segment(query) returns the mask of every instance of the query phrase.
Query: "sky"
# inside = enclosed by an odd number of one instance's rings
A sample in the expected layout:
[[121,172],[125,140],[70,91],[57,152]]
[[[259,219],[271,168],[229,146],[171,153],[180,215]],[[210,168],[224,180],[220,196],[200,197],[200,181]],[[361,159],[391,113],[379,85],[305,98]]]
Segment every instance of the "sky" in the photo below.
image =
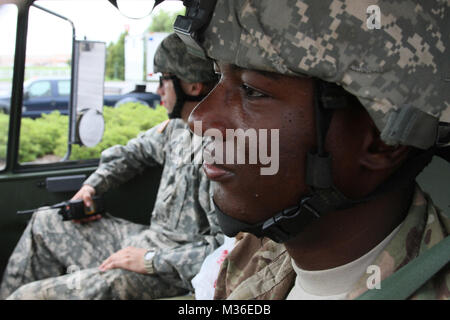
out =
[[[138,20],[125,18],[121,13],[106,0],[37,0],[36,4],[51,10],[72,20],[75,26],[77,39],[84,39],[96,41],[115,42],[123,31],[127,28],[132,35],[144,32],[151,22],[151,15]],[[72,29],[69,23],[40,10],[32,7],[30,11],[27,51],[27,55],[70,54],[71,48]],[[11,52],[14,44],[14,33],[10,31],[14,28],[14,12],[11,8],[0,8],[0,39],[2,43],[0,47],[0,55]],[[181,1],[165,1],[155,9],[155,14],[160,10],[173,12],[181,10],[183,6]],[[145,4],[146,0],[137,0],[141,5]]]

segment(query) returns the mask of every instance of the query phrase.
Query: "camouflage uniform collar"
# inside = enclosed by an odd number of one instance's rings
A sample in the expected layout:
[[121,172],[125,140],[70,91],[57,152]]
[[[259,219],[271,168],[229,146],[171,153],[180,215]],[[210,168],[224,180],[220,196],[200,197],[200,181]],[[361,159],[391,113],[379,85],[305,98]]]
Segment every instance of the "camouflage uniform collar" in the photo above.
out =
[[[381,280],[387,278],[416,257],[425,250],[442,240],[448,233],[449,219],[441,214],[433,205],[431,199],[421,190],[419,186],[416,186],[415,193],[408,213],[402,225],[394,238],[388,244],[382,252],[377,257],[371,265],[379,267],[380,271]],[[367,290],[367,284],[373,273],[365,273],[357,282],[347,296],[348,299],[353,299],[357,297]]]
[[[252,254],[249,270],[245,270],[244,266],[238,261],[250,259],[244,249],[261,240],[250,234],[246,234],[243,238],[237,242],[235,249],[230,254],[223,266],[222,274],[223,279],[218,278],[218,285],[216,289],[216,299],[285,299],[294,285],[296,275],[291,264],[291,259],[284,246],[269,239],[264,239],[257,251]],[[378,265],[381,270],[381,280],[388,277],[401,267],[409,262],[425,250],[442,240],[450,231],[450,219],[443,213],[437,210],[427,195],[417,186],[407,215],[395,236],[375,259],[371,265]],[[367,279],[373,274],[365,274],[357,281],[346,298],[354,299],[367,290]],[[433,286],[419,291],[414,295],[431,299],[439,298],[448,294],[445,284],[439,292]],[[261,265],[251,273],[254,264]],[[243,275],[248,272],[249,276]]]
[[269,300],[276,299],[280,299],[279,295],[286,295],[292,287],[294,283],[296,274],[291,265],[291,259],[283,245],[275,242],[267,238],[260,239],[251,234],[245,234],[243,241],[261,241],[262,246],[259,253],[264,260],[270,260],[269,264],[259,270],[253,275],[249,277],[239,284],[235,283],[233,285],[236,289],[231,292],[227,299],[235,300],[252,299]]

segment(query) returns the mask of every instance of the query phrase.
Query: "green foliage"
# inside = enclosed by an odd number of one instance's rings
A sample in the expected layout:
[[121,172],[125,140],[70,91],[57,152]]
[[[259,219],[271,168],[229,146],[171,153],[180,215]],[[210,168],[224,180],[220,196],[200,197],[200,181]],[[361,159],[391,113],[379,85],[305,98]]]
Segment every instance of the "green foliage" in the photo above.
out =
[[43,114],[42,117],[35,119],[23,118],[21,124],[21,131],[19,149],[19,162],[30,162],[38,158],[48,154],[52,154],[56,147],[58,146],[57,137],[65,136],[64,137],[67,144],[68,126],[67,116],[61,116],[58,111],[55,111],[50,114]]
[[[9,115],[5,114],[2,112],[0,112],[0,160],[2,160],[6,159],[6,150],[8,135],[9,119]],[[0,163],[0,167],[2,167],[1,165]]]
[[[124,80],[125,74],[125,55],[124,50],[125,38],[128,33],[125,31],[120,36],[116,43],[112,42],[107,45],[106,67],[105,74],[106,79],[111,80]],[[153,16],[151,24],[147,30],[151,32],[173,32],[173,25],[177,15],[184,15],[185,9],[178,12],[168,12],[161,10]]]
[[[129,140],[136,137],[139,133],[147,130],[157,124],[167,119],[167,110],[159,105],[155,110],[141,104],[131,102],[122,105],[118,108],[104,107],[105,131],[101,142],[96,146],[92,148],[75,145],[72,149],[72,155],[70,159],[74,160],[98,158],[103,150],[118,144],[122,145],[126,144]],[[65,152],[65,148],[62,148],[62,144],[59,144],[60,148],[55,150],[55,154],[62,156]]]
[[125,57],[124,48],[125,38],[128,32],[124,31],[119,37],[118,41],[115,43],[111,42],[107,47],[106,63],[105,76],[108,79],[113,79],[124,80],[125,70]]
[[[153,109],[138,103],[129,102],[117,108],[109,107],[105,106],[103,110],[105,122],[105,130],[102,141],[96,146],[91,148],[75,145],[72,147],[71,160],[89,159],[98,158],[103,150],[112,146],[119,144],[124,145],[131,139],[135,137],[141,132],[145,131],[163,121],[167,118],[167,111],[161,106]],[[67,151],[68,121],[67,116],[60,115],[57,111],[36,119],[30,119],[26,118],[22,119],[19,154],[19,162],[30,162],[45,155],[56,155],[63,158]],[[4,145],[6,145],[6,133],[0,132],[0,152],[2,151],[1,147],[4,139]],[[2,128],[3,121],[7,122],[8,115],[0,114],[0,128]]]
[[161,10],[156,14],[152,16],[152,21],[150,26],[149,27],[148,31],[153,32],[173,32],[173,25],[178,14],[179,15],[184,15],[185,10],[184,9],[180,11],[172,13]]

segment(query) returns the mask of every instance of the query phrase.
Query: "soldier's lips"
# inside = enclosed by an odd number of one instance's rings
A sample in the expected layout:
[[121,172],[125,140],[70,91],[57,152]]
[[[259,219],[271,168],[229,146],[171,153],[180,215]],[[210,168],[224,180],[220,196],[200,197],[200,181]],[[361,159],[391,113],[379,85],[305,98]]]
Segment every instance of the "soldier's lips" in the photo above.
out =
[[220,166],[213,164],[209,164],[205,162],[203,164],[203,169],[208,179],[215,181],[223,181],[233,176],[234,174],[230,171],[221,166]]
[[224,181],[231,177],[235,174],[227,166],[220,164],[214,163],[215,161],[214,157],[215,153],[215,141],[209,141],[204,148],[203,153],[204,158],[203,165],[203,169],[208,179],[215,181]]

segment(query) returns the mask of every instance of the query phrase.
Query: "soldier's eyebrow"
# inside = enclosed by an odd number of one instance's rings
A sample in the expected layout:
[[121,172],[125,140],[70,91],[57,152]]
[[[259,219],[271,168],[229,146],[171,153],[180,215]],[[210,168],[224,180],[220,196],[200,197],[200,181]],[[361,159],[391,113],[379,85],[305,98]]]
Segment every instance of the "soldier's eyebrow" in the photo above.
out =
[[257,73],[269,78],[274,81],[278,81],[284,77],[303,78],[307,79],[312,78],[312,77],[308,75],[304,75],[299,73],[294,75],[282,74],[274,72],[259,70],[243,68],[238,66],[234,64],[230,64],[230,69],[236,71],[240,71],[241,73],[244,69],[245,70]]
[[256,70],[243,68],[233,64],[230,65],[231,70],[235,71],[239,71],[241,72],[245,70],[246,71],[254,72],[260,74],[273,80],[278,81],[282,76],[282,75],[277,73],[266,71]]
[[283,76],[277,73],[265,71],[254,71],[261,74],[266,77],[271,78],[271,79],[276,81],[280,79]]
[[301,78],[311,78],[311,76],[299,74],[293,75],[289,75],[285,74],[285,75],[278,73],[266,71],[252,70],[253,71],[262,74],[262,75],[272,79],[273,80],[278,81],[282,78],[284,77]]

